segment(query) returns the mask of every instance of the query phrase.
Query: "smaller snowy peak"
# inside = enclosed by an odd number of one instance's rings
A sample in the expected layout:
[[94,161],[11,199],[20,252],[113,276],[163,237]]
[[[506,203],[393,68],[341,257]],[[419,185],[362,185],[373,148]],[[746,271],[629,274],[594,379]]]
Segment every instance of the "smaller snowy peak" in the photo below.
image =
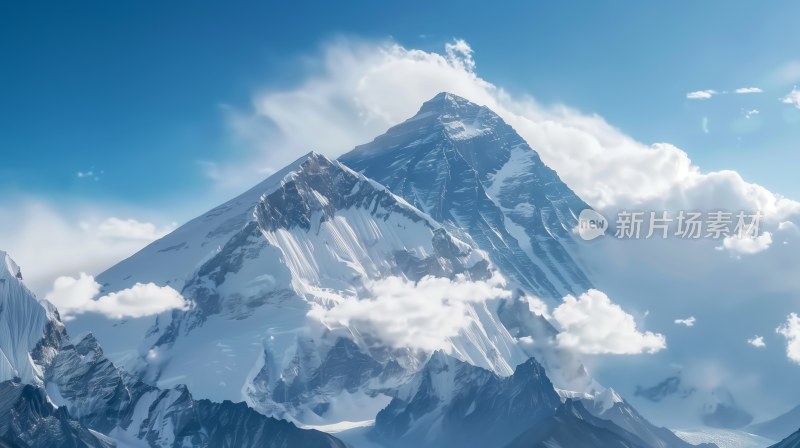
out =
[[471,447],[502,446],[533,423],[552,414],[561,404],[558,395],[539,364],[531,359],[520,365],[511,377],[501,377],[489,371],[458,360],[440,351],[434,353],[423,369],[418,372],[405,389],[401,389],[389,405],[377,415],[374,434],[382,441],[401,446],[414,446],[427,447],[450,446]]
[[615,404],[620,403],[624,403],[623,399],[613,388],[607,388],[594,396],[594,400],[598,408],[598,412],[602,413],[607,411],[612,408]]
[[2,263],[0,267],[0,381],[16,379],[24,383],[41,384],[43,366],[48,363],[59,344],[63,328],[52,305],[45,301],[39,302],[23,282],[20,267],[4,252],[0,252]]
[[0,279],[13,278],[20,281],[23,279],[20,267],[16,264],[12,258],[4,251],[0,250],[0,258],[2,261],[2,265],[0,265]]

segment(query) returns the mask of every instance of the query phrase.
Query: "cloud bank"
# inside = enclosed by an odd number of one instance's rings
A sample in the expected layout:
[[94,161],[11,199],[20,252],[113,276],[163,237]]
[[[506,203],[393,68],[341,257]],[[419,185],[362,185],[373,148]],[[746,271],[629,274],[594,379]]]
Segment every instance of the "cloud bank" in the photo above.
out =
[[136,318],[157,314],[174,309],[188,309],[190,305],[178,292],[169,286],[161,287],[152,283],[145,284],[137,283],[130,288],[97,297],[101,289],[101,285],[95,281],[94,277],[81,272],[77,277],[62,276],[55,280],[51,291],[46,295],[46,299],[56,306],[62,318],[66,321],[73,319],[76,315],[86,313],[97,313],[111,319]]
[[608,296],[600,291],[591,289],[577,298],[571,295],[564,297],[563,303],[553,310],[552,316],[562,329],[557,336],[557,341],[560,346],[587,354],[631,354],[654,353],[666,348],[666,340],[663,335],[648,331],[643,332],[638,329],[633,316],[625,312],[619,305],[612,303]]
[[13,255],[25,272],[26,284],[35,292],[41,295],[51,287],[55,278],[79,271],[97,273],[138,251],[150,242],[174,229],[174,224],[160,226],[150,222],[127,218],[108,216],[109,211],[81,206],[59,207],[46,201],[32,200],[23,200],[16,203],[0,205],[0,216],[14,218],[0,220],[0,248]]
[[[414,115],[422,103],[442,91],[448,91],[490,108],[507,121],[578,194],[593,206],[602,209],[637,207],[652,209],[726,209],[761,210],[766,217],[778,219],[800,211],[800,204],[774,194],[762,187],[745,181],[734,171],[701,172],[682,150],[668,143],[643,144],[622,133],[599,116],[584,113],[560,104],[542,105],[528,95],[513,95],[480,77],[475,57],[467,42],[457,40],[447,46],[443,54],[406,48],[395,43],[340,39],[324,47],[319,57],[321,67],[291,88],[266,90],[254,97],[252,110],[234,112],[228,115],[234,133],[259,148],[270,148],[256,159],[243,160],[215,171],[218,182],[220,173],[230,172],[242,179],[242,174],[266,167],[280,167],[312,149],[334,157],[372,139],[390,127]],[[713,95],[712,90],[695,96]]]
[[505,281],[498,275],[487,281],[473,281],[460,276],[453,280],[445,278],[426,277],[415,283],[400,277],[395,276],[368,283],[367,288],[368,298],[346,297],[330,309],[318,305],[309,312],[309,316],[332,328],[345,326],[389,346],[399,348],[409,347],[425,351],[449,348],[448,340],[457,336],[473,322],[469,305],[497,298],[508,298],[512,293],[505,288]]

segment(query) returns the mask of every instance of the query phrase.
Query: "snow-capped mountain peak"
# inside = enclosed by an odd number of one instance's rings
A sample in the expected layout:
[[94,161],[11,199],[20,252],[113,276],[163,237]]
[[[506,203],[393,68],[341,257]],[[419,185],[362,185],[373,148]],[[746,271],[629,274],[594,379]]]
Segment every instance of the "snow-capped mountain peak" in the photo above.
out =
[[573,229],[577,223],[577,215],[588,206],[563,183],[555,172],[543,164],[537,153],[507,124],[491,110],[449,93],[441,93],[424,104],[416,115],[392,128],[384,134],[340,157],[344,164],[379,182],[447,227],[460,238],[466,240],[487,251],[495,264],[522,287],[543,297],[559,299],[565,294],[583,291],[591,284],[579,265],[573,258]]
[[0,251],[0,259],[2,260],[2,264],[0,264],[0,278],[4,279],[8,279],[12,277],[22,281],[22,276],[20,267],[17,265],[5,251]]
[[53,345],[57,344],[57,334],[61,327],[54,309],[49,303],[39,301],[23,283],[21,269],[6,252],[0,251],[0,305],[0,381],[16,379],[25,383],[41,384],[43,376],[42,368],[52,356]]
[[[198,232],[181,228],[164,238],[169,244],[157,242],[108,271],[117,277],[123,272],[140,282],[163,280],[163,273],[153,271],[151,266],[164,266],[174,273],[187,272],[184,282],[173,276],[173,286],[195,305],[190,309],[127,322],[90,322],[80,316],[69,323],[76,333],[91,330],[112,359],[122,353],[130,355],[126,366],[160,387],[172,387],[176,378],[202,399],[245,401],[259,411],[309,424],[335,423],[341,414],[336,404],[358,402],[360,407],[377,410],[386,403],[385,384],[398,381],[419,366],[425,348],[397,346],[396,336],[364,323],[364,317],[335,314],[340,306],[371,306],[378,297],[374,285],[391,278],[407,289],[428,276],[454,282],[486,282],[498,275],[483,251],[456,237],[451,230],[377,182],[337,161],[313,152],[261,184],[269,186],[246,211],[244,198],[206,215],[187,224]],[[495,306],[468,298],[459,309],[464,322],[445,336],[436,335],[436,343],[465,361],[502,374],[511,374],[514,366],[528,357],[501,323]],[[352,359],[362,359],[358,366],[343,367]],[[215,231],[223,222],[225,231]]]
[[607,411],[612,408],[615,404],[620,403],[624,403],[623,399],[614,389],[610,387],[595,395],[594,400],[598,410],[598,413],[603,413]]

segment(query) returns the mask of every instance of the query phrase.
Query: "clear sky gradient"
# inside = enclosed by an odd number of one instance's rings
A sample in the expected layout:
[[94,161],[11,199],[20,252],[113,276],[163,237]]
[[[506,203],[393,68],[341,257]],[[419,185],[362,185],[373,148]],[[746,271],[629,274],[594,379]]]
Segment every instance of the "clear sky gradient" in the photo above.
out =
[[[342,35],[368,39],[393,39],[406,47],[438,52],[455,37],[466,40],[474,49],[480,76],[515,93],[526,93],[545,103],[562,102],[583,111],[598,114],[643,143],[667,141],[684,149],[703,170],[737,169],[746,179],[793,198],[800,198],[796,172],[800,162],[800,110],[779,101],[800,81],[800,3],[788,1],[756,2],[511,2],[500,4],[442,1],[414,7],[405,2],[237,2],[236,9],[224,2],[33,2],[3,2],[0,9],[0,200],[20,194],[130,203],[138,207],[161,207],[207,189],[208,183],[197,160],[225,161],[234,151],[222,118],[221,105],[246,106],[258,90],[294,85],[325,42]],[[765,92],[751,95],[719,95],[707,100],[687,100],[686,93],[701,90],[731,91],[741,87],[759,87]]]

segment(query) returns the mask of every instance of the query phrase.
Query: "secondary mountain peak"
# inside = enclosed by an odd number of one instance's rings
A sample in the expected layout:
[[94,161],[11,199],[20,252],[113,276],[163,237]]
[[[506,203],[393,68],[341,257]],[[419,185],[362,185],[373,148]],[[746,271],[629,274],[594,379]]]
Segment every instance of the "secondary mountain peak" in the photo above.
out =
[[18,280],[22,280],[21,269],[5,251],[0,250],[0,279],[11,278],[15,278]]
[[15,379],[29,383],[40,384],[42,379],[42,366],[47,360],[53,347],[58,345],[60,327],[54,308],[46,301],[39,302],[22,281],[21,268],[4,252],[0,251],[0,314],[0,381]]

